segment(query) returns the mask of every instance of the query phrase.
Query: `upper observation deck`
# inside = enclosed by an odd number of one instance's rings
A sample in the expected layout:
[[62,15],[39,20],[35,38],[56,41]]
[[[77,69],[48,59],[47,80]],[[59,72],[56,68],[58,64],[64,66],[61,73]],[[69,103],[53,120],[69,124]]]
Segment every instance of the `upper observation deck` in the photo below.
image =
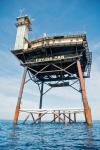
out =
[[[12,50],[12,52],[20,61],[22,66],[27,66],[28,70],[30,71],[32,75],[36,75],[36,78],[41,81],[53,81],[62,80],[62,78],[66,80],[68,80],[76,78],[78,75],[77,67],[75,62],[79,59],[81,63],[83,73],[85,78],[90,76],[90,71],[92,58],[91,54],[92,55],[89,51],[86,35],[87,34],[74,34],[74,35],[54,36],[49,37],[49,36],[44,37],[29,41],[24,37],[24,44],[23,48],[19,49],[16,49]],[[73,75],[75,76],[70,76]]]

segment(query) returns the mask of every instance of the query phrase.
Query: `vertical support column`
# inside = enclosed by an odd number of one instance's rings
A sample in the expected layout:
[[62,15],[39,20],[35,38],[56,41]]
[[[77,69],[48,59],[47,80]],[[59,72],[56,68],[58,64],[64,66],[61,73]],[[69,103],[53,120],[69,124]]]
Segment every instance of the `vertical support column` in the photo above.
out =
[[43,93],[43,82],[41,82],[41,86],[40,95],[40,100],[39,109],[43,108],[42,107],[42,103]]
[[85,82],[83,76],[81,65],[79,60],[77,60],[77,65],[78,71],[80,82],[81,91],[82,95],[82,98],[84,109],[85,118],[87,125],[91,125],[92,123],[91,111],[88,103],[86,93],[85,86]]
[[74,113],[74,122],[76,122],[76,113]]
[[69,113],[69,124],[71,121],[71,113]]
[[66,122],[65,111],[63,112],[64,122],[65,124]]
[[59,124],[61,120],[60,119],[60,111],[59,109],[58,113],[59,119],[58,117]]
[[25,84],[25,80],[27,72],[27,68],[25,66],[24,71],[24,73],[23,74],[20,88],[19,93],[18,99],[17,103],[14,117],[14,122],[13,120],[14,125],[16,125],[18,120],[20,108],[21,101],[23,93],[24,86]]
[[[43,108],[42,107],[42,103],[43,95],[43,82],[41,82],[41,86],[40,93],[40,100],[39,109]],[[41,113],[40,112],[39,117],[41,117]],[[38,120],[41,121],[41,118]]]
[[[55,117],[56,117],[54,113],[53,115],[54,119],[54,123],[56,121]],[[55,109],[54,112],[55,114]]]

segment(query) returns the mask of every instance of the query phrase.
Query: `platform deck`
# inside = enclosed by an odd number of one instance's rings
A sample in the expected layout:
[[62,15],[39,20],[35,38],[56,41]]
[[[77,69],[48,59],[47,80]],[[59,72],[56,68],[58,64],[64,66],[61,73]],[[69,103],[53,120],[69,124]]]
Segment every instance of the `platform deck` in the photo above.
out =
[[[28,113],[28,115],[25,119],[23,123],[25,123],[31,115],[33,122],[32,120],[32,124],[34,123],[41,122],[41,121],[44,116],[48,118],[48,121],[49,120],[52,120],[49,122],[64,122],[62,123],[71,122],[76,122],[76,115],[82,113],[84,113],[84,110],[79,108],[58,108],[54,109],[20,109],[21,113],[22,112]],[[48,115],[52,115],[53,117],[54,118],[50,117],[49,119],[48,116]]]

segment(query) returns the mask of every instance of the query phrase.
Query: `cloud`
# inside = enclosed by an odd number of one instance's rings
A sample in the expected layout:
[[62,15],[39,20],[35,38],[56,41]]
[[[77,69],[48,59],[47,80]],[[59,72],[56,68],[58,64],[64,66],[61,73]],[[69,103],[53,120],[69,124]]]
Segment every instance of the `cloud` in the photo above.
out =
[[[10,96],[0,95],[0,119],[11,119],[12,120],[14,116],[15,109],[17,101],[17,97],[15,96]],[[24,104],[20,106],[22,107],[20,108],[28,108],[33,109],[31,108],[36,108],[37,104],[37,102],[33,101],[34,102],[30,101],[27,101],[25,98],[24,100]],[[22,118],[19,119],[21,119],[25,118],[26,114],[24,114]]]
[[[89,48],[92,52],[93,62],[94,64],[99,57],[99,63],[100,61],[100,40],[94,39],[94,40],[89,42]],[[97,60],[97,62],[98,62],[98,61]]]

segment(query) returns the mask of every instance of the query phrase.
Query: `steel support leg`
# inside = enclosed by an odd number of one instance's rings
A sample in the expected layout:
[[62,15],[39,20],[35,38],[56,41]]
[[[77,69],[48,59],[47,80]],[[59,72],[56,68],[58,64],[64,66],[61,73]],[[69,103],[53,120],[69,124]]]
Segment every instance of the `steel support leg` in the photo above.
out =
[[[43,85],[44,85],[42,81],[41,85],[40,96],[40,100],[39,109],[43,108],[42,107],[42,103],[43,95]],[[39,114],[40,120],[38,121],[41,121],[41,114]]]
[[78,59],[77,64],[78,71],[80,82],[81,91],[82,95],[82,98],[84,109],[85,118],[87,125],[91,125],[92,123],[91,109],[90,109],[87,99],[85,87],[85,82],[83,76],[81,65],[79,60]]
[[27,68],[24,68],[24,72],[22,78],[21,84],[19,92],[18,100],[17,103],[14,117],[14,122],[13,120],[14,125],[16,125],[18,120],[20,108],[21,101],[23,93],[24,86],[25,84],[25,80],[27,72]]
[[[55,119],[56,117],[54,113],[53,115],[54,117],[54,122],[57,120]],[[55,111],[54,112],[55,114]]]
[[63,113],[64,120],[64,124],[66,122],[65,111]]
[[69,118],[68,116],[69,120],[69,124],[71,121],[71,113],[69,113]]
[[58,113],[59,119],[58,117],[59,124],[61,120],[60,119],[60,111],[59,109]]
[[74,122],[76,122],[76,113],[74,113]]
[[41,84],[40,97],[40,102],[39,109],[43,108],[42,107],[42,103],[43,93],[43,81]]

